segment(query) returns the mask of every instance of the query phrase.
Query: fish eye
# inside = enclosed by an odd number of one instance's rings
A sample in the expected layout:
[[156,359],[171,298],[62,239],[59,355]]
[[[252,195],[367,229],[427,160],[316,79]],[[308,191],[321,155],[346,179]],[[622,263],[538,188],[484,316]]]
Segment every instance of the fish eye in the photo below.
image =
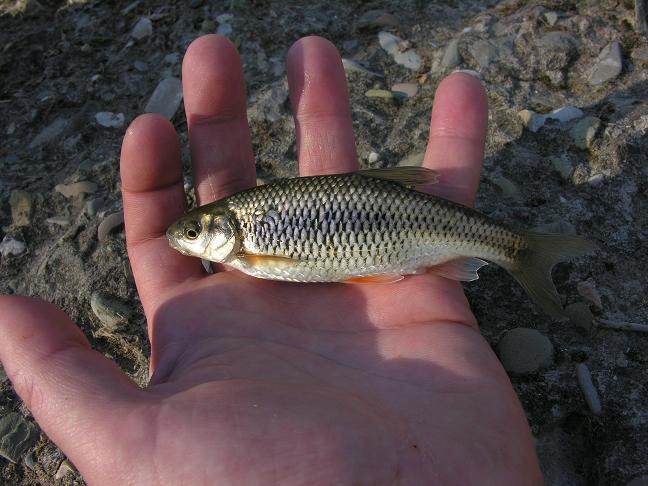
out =
[[184,229],[183,234],[184,232],[184,237],[188,239],[189,240],[193,240],[197,239],[201,231],[201,229],[200,224],[196,222],[192,222],[187,225]]

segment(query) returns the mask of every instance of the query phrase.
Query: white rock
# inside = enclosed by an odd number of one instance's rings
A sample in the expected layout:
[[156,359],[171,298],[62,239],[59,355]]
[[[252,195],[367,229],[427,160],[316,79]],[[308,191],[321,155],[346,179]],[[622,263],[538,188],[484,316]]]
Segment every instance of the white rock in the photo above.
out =
[[393,85],[391,90],[396,94],[410,98],[410,97],[414,97],[418,92],[420,86],[416,83],[397,83]]
[[170,120],[175,114],[183,98],[182,83],[180,79],[173,77],[169,77],[160,81],[146,104],[144,111],[148,113],[158,113]]
[[599,55],[589,75],[589,83],[593,85],[599,85],[616,78],[620,75],[623,67],[623,62],[621,44],[616,41],[606,45]]
[[125,117],[123,113],[103,112],[99,112],[95,114],[95,118],[98,124],[104,127],[111,128],[120,128],[124,125]]
[[370,152],[370,153],[368,157],[368,161],[371,163],[374,163],[378,161],[380,157],[378,153],[374,151]]
[[459,52],[458,47],[459,39],[454,39],[449,42],[446,48],[441,64],[443,69],[453,69],[461,63],[461,56]]
[[6,235],[0,244],[0,253],[3,257],[12,256],[16,256],[20,255],[25,252],[26,248],[25,243],[14,239],[10,236]]
[[544,126],[548,119],[557,120],[562,123],[564,123],[584,116],[584,112],[576,107],[568,106],[564,106],[544,115],[536,113],[532,110],[521,110],[518,114],[528,129],[533,132],[537,132],[540,128]]
[[592,377],[589,369],[586,364],[580,362],[577,366],[577,379],[586,402],[591,412],[595,415],[600,415],[602,412],[602,407],[599,395],[597,390],[593,383]]
[[151,20],[147,17],[141,17],[134,27],[130,35],[135,39],[140,40],[153,34],[153,28]]
[[388,53],[390,54],[396,63],[414,71],[418,70],[422,64],[421,58],[414,49],[401,50],[401,46],[404,46],[404,41],[396,35],[383,31],[378,34],[380,46]]

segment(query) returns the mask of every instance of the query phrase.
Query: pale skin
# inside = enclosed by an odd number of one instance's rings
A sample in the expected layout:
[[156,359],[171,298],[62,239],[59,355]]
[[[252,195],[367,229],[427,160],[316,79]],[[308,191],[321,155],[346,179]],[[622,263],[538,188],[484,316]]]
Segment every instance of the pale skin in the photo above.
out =
[[[206,275],[199,260],[171,250],[165,237],[166,228],[185,211],[178,138],[171,124],[157,115],[142,115],[131,124],[123,141],[121,171],[128,252],[147,321],[151,348],[151,383],[141,390],[110,360],[90,348],[86,338],[64,313],[49,303],[17,296],[0,296],[0,359],[15,388],[45,432],[73,462],[90,485],[181,484],[285,484],[540,485],[542,480],[529,426],[505,371],[481,334],[459,283],[428,274],[412,276],[394,284],[294,284],[259,280],[231,270]],[[255,184],[255,169],[246,114],[245,90],[239,55],[227,39],[208,35],[192,43],[182,65],[194,180],[201,205]],[[344,71],[335,47],[323,38],[311,37],[299,40],[288,53],[290,95],[296,125],[300,175],[353,171],[358,167]],[[486,129],[487,103],[483,86],[471,75],[457,72],[447,77],[436,90],[425,166],[440,172],[440,183],[430,189],[444,197],[472,206],[478,185]]]

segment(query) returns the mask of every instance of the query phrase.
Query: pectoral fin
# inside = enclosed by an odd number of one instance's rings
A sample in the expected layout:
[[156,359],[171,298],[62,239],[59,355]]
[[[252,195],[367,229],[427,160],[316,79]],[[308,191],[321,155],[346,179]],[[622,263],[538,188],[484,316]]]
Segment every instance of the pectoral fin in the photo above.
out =
[[247,266],[255,268],[264,269],[274,268],[272,269],[290,268],[299,264],[301,260],[293,259],[288,257],[271,255],[261,255],[242,253],[237,254],[237,258]]
[[433,170],[421,167],[407,166],[402,167],[396,167],[377,169],[366,169],[357,171],[357,174],[370,177],[395,182],[407,187],[413,187],[425,184],[437,183],[438,179],[438,173]]
[[344,283],[360,284],[381,283],[394,283],[399,281],[405,278],[399,274],[377,274],[379,275],[374,275],[358,277],[352,277],[347,279],[342,282]]
[[478,270],[489,263],[485,261],[477,258],[469,257],[465,257],[461,258],[457,258],[433,267],[428,268],[428,272],[454,280],[461,281],[473,281],[479,279]]

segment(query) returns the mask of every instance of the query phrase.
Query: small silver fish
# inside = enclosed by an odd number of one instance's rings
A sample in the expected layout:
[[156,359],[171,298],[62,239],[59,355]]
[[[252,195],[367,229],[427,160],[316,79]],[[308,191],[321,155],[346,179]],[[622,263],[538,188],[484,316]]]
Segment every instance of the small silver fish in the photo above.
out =
[[169,227],[167,235],[171,246],[184,254],[224,263],[255,277],[296,282],[340,282],[361,283],[398,281],[405,275],[429,272],[460,281],[470,281],[478,278],[477,271],[489,261],[503,267],[516,278],[532,299],[554,318],[565,318],[561,302],[551,279],[551,269],[558,262],[595,251],[595,244],[576,236],[512,231],[475,210],[413,189],[417,186],[436,182],[438,176],[433,170],[417,167],[362,170],[351,173],[282,179],[269,184],[249,189],[190,211]]

